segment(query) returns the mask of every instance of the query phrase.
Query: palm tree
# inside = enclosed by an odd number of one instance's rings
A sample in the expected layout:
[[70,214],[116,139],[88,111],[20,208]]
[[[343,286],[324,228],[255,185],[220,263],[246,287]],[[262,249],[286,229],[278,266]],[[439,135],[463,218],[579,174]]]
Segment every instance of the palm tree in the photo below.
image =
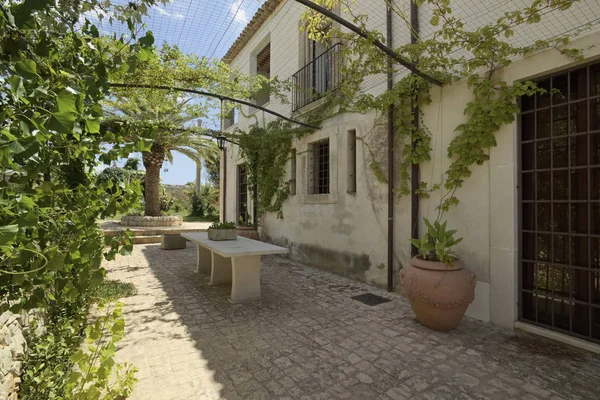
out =
[[191,102],[192,98],[187,98],[181,94],[161,90],[147,89],[141,89],[117,94],[106,102],[106,116],[119,120],[137,122],[144,122],[157,127],[150,151],[142,152],[142,161],[146,171],[145,184],[145,216],[160,216],[160,174],[164,161],[173,162],[173,152],[178,152],[188,157],[198,165],[202,165],[202,160],[213,160],[218,151],[217,147],[212,139],[201,134],[201,129],[186,129],[187,124],[207,114],[205,105]]
[[200,136],[187,130],[169,131],[158,132],[150,151],[141,153],[144,166],[146,170],[145,187],[145,215],[150,216],[157,216],[160,212],[160,173],[164,160],[173,161],[173,151],[178,152],[188,157],[192,160],[196,162],[196,165],[201,165],[203,159],[211,159],[217,150],[216,145],[212,140]]

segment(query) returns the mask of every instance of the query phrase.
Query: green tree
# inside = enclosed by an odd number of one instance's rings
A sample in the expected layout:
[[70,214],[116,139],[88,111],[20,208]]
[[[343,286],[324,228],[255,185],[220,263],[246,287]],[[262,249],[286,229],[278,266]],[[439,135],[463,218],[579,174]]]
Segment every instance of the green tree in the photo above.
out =
[[[142,153],[142,160],[146,170],[145,187],[145,214],[151,216],[160,215],[160,172],[165,160],[173,161],[173,152],[178,152],[188,157],[200,165],[205,164],[214,170],[211,165],[218,157],[218,150],[207,129],[188,127],[196,120],[210,117],[210,112],[216,105],[212,99],[204,99],[191,96],[182,92],[159,89],[126,88],[114,90],[114,96],[104,102],[107,112],[114,121],[120,121],[124,123],[119,129],[134,132],[131,123],[153,126],[153,142],[150,150]],[[182,53],[178,48],[165,44],[159,51],[158,57],[139,64],[135,74],[126,74],[122,81],[131,84],[147,84],[187,88],[192,87],[202,87],[219,94],[249,99],[266,78],[260,77],[240,78],[233,82],[230,78],[234,72],[225,64]]]
[[139,169],[139,165],[140,161],[138,158],[128,158],[125,163],[124,167],[122,167],[126,170],[129,170],[136,171]]
[[[148,149],[151,142],[136,134],[125,138],[99,128],[103,112],[100,102],[109,95],[109,79],[116,79],[125,71],[132,71],[138,62],[153,57],[151,33],[137,34],[142,15],[156,1],[134,0],[121,5],[105,0],[23,0],[0,2],[0,147],[0,247],[0,312],[10,309],[14,312],[36,308],[41,309],[45,331],[30,348],[20,394],[23,398],[40,399],[70,398],[65,393],[66,381],[72,368],[69,358],[80,346],[91,295],[105,277],[105,271],[101,266],[102,258],[113,259],[119,251],[126,255],[131,249],[130,237],[117,237],[107,247],[96,223],[97,216],[109,216],[126,210],[139,201],[140,187],[138,183],[116,185],[110,179],[99,183],[95,178],[97,167]],[[102,15],[116,24],[123,23],[129,30],[127,36],[113,36],[110,43],[100,39],[96,15]],[[128,387],[112,398],[128,397]],[[80,393],[77,398],[94,398],[92,393]],[[124,48],[129,53],[127,58],[120,56]],[[114,376],[105,370],[105,376]]]

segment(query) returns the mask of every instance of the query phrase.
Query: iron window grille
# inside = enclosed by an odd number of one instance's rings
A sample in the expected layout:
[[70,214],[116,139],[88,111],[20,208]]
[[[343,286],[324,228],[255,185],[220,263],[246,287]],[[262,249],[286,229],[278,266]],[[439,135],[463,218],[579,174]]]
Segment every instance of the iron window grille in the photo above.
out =
[[316,187],[316,194],[328,194],[330,191],[330,166],[329,159],[330,161],[329,152],[329,139],[315,143],[316,161],[315,175]]
[[580,67],[539,80],[537,85],[548,90],[543,94],[521,98],[521,112],[519,124],[520,173],[519,240],[520,275],[519,288],[519,316],[521,320],[594,342],[600,342],[600,63]]
[[238,169],[237,173],[238,177],[238,221],[248,221],[248,192],[247,171],[245,165],[238,165]]

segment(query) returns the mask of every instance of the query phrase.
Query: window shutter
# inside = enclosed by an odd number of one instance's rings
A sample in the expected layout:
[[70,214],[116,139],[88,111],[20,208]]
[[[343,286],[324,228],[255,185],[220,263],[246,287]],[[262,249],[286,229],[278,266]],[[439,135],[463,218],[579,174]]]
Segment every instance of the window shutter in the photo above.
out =
[[357,169],[356,164],[356,130],[349,130],[347,137],[347,193],[356,193],[356,173]]
[[290,176],[290,195],[296,195],[296,172],[297,168],[296,161],[296,149],[292,149],[291,151]]
[[316,161],[315,152],[315,147],[312,143],[308,146],[307,157],[307,162],[308,194],[313,194],[316,192],[315,187],[315,170],[316,172],[315,165]]

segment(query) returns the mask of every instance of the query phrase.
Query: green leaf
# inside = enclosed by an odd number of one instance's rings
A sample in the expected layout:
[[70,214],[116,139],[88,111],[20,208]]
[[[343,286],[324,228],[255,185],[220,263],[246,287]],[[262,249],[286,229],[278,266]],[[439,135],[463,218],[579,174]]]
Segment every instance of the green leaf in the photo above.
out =
[[87,119],[86,122],[86,127],[89,133],[100,133],[100,123],[99,119]]
[[7,79],[8,84],[9,82],[11,88],[11,92],[16,96],[20,98],[24,96],[25,94],[25,90],[23,86],[23,78],[19,76],[15,75],[12,76],[8,78]]
[[15,224],[13,225],[9,225],[0,227],[0,245],[6,245],[10,243],[15,240],[19,230],[19,226]]
[[95,271],[90,280],[90,286],[93,288],[98,287],[102,282],[104,280],[105,274],[103,268],[99,270]]
[[59,93],[57,97],[57,101],[58,111],[61,113],[77,113],[76,103],[76,99],[75,95],[68,90],[64,90]]
[[137,56],[137,58],[141,61],[147,61],[151,58],[153,53],[151,49],[141,48]]
[[31,78],[37,75],[37,65],[34,60],[27,59],[17,62],[15,66],[17,71],[22,76],[26,78]]
[[139,39],[139,41],[137,42],[141,43],[139,44],[145,47],[149,47],[153,45],[155,40],[152,32],[151,31],[147,31],[145,36]]
[[49,121],[48,128],[57,132],[62,133],[70,133],[73,131],[76,118],[76,114],[72,112],[63,113],[57,112],[52,114],[52,116]]
[[433,15],[430,20],[430,24],[433,26],[437,26],[439,23],[439,16],[437,15]]

